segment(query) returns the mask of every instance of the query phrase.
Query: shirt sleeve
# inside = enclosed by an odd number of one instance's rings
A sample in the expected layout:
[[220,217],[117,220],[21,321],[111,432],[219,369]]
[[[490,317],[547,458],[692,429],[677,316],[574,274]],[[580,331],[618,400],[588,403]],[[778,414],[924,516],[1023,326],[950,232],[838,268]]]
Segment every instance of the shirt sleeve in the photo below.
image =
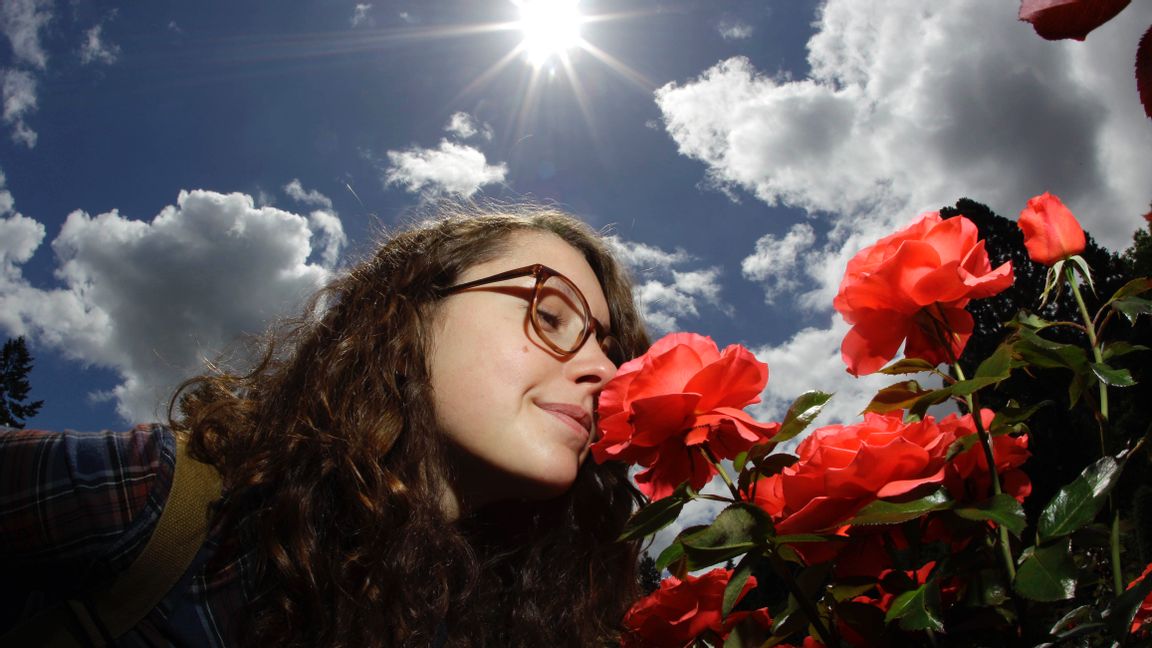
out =
[[90,589],[109,581],[130,565],[150,537],[170,490],[175,458],[175,436],[162,425],[142,425],[125,432],[50,432],[38,430],[0,430],[0,573],[12,574],[16,589],[58,594]]

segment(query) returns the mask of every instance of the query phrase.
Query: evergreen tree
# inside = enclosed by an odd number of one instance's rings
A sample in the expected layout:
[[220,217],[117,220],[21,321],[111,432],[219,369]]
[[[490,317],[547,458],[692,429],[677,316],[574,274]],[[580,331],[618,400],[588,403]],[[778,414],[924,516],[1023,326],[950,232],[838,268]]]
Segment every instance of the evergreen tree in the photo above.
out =
[[638,569],[638,580],[642,593],[646,595],[651,593],[658,589],[662,579],[656,567],[656,560],[645,550],[640,559]]
[[[1033,376],[1015,374],[992,391],[981,391],[981,406],[997,410],[1013,399],[1020,403],[1052,402],[1037,412],[1029,422],[1029,444],[1032,455],[1025,467],[1033,482],[1033,492],[1024,505],[1032,511],[1046,504],[1059,488],[1073,481],[1083,468],[1100,456],[1100,431],[1091,408],[1083,399],[1097,400],[1096,389],[1087,390],[1079,404],[1071,406],[1069,396],[1069,372],[1059,369],[1036,370]],[[1015,275],[1013,287],[991,298],[972,301],[967,308],[975,320],[974,331],[959,361],[967,376],[973,376],[978,363],[992,353],[1009,331],[1003,324],[1013,319],[1020,308],[1036,308],[1043,290],[1047,267],[1031,261],[1023,244],[1023,236],[1015,221],[995,214],[987,206],[964,198],[940,212],[945,218],[962,214],[976,224],[994,267],[1011,259]],[[1152,416],[1152,364],[1147,353],[1134,353],[1108,361],[1113,365],[1129,369],[1138,385],[1124,389],[1110,388],[1110,420],[1108,424],[1107,451],[1115,454],[1126,441],[1144,435]],[[1082,292],[1089,312],[1093,314],[1119,288],[1137,276],[1147,276],[1152,245],[1147,232],[1137,232],[1134,245],[1122,256],[1099,247],[1088,233],[1083,256],[1092,269],[1096,292],[1082,285]],[[1103,339],[1152,346],[1152,328],[1147,317],[1140,318],[1133,327],[1124,317],[1114,317]],[[1059,297],[1051,300],[1038,314],[1048,320],[1082,321],[1079,309],[1066,286]],[[1134,493],[1148,477],[1146,453],[1125,471],[1118,494],[1130,510]],[[1080,331],[1070,327],[1055,327],[1044,331],[1045,338],[1087,348],[1087,337]]]
[[28,375],[32,367],[32,360],[23,335],[15,339],[10,339],[4,344],[0,357],[0,425],[18,428],[23,428],[25,419],[36,415],[44,401],[26,402],[30,389]]

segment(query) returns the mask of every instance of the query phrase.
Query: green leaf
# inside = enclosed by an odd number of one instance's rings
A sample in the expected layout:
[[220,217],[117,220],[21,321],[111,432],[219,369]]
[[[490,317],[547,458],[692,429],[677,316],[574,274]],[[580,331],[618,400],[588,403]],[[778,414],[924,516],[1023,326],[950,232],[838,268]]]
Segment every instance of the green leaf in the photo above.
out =
[[1009,427],[1027,420],[1038,410],[1055,402],[1050,400],[1045,400],[1026,408],[1019,407],[1014,401],[1010,401],[1009,405],[1001,408],[997,411],[991,425],[991,430],[996,430]]
[[916,358],[904,358],[893,363],[879,370],[878,373],[889,375],[897,375],[919,373],[931,371],[936,368],[937,364],[934,364],[922,359]]
[[1152,314],[1152,300],[1134,297],[1123,298],[1112,303],[1111,307],[1122,314],[1133,325],[1140,314]]
[[1030,312],[1021,310],[1017,314],[1014,320],[1008,323],[1008,326],[1019,330],[1028,329],[1035,330],[1043,328],[1049,325],[1049,321],[1038,316]]
[[667,526],[677,518],[685,504],[693,499],[695,494],[686,482],[675,489],[673,493],[669,496],[653,502],[636,512],[628,521],[618,541],[623,541],[643,537],[654,533]]
[[1116,641],[1122,641],[1128,636],[1133,619],[1141,604],[1152,592],[1152,576],[1146,576],[1139,582],[1125,591],[1111,603],[1102,615]]
[[808,391],[797,398],[789,408],[777,434],[772,438],[772,442],[779,443],[793,438],[805,429],[818,415],[823,407],[832,396],[832,394],[818,391]]
[[893,384],[878,391],[864,411],[882,413],[905,409],[913,403],[921,396],[931,391],[920,388],[919,383],[913,380],[909,380]]
[[1118,300],[1139,295],[1152,290],[1152,278],[1148,277],[1140,277],[1130,281],[1115,292],[1109,300],[1106,305],[1109,305]]
[[941,632],[945,629],[937,611],[939,594],[935,590],[934,580],[913,590],[902,593],[893,599],[885,618],[887,623],[898,619],[900,627],[907,631],[916,631],[929,630]]
[[1070,539],[1065,539],[1052,544],[1029,547],[1024,550],[1014,584],[1015,590],[1021,595],[1032,600],[1044,602],[1051,602],[1069,599],[1074,595],[1076,582],[1076,570],[1071,558]]
[[947,509],[954,504],[942,487],[921,498],[905,502],[894,502],[882,500],[875,501],[861,509],[848,523],[855,525],[895,524],[919,517],[929,512]]
[[1122,387],[1134,386],[1137,382],[1133,379],[1129,370],[1121,368],[1121,369],[1114,368],[1104,363],[1091,363],[1091,367],[1093,372],[1101,382],[1109,386]]
[[1012,344],[1003,343],[998,346],[996,350],[979,365],[973,378],[996,378],[998,382],[1009,377],[1012,369],[1019,364],[1014,359]]
[[1087,604],[1089,605],[1082,605],[1073,609],[1058,620],[1049,631],[1049,634],[1062,638],[1065,633],[1090,621],[1095,612],[1095,605]]
[[752,574],[754,568],[761,555],[760,551],[753,551],[745,555],[737,565],[724,591],[721,611],[722,617],[727,617],[738,602],[744,586]]
[[1084,349],[1078,346],[1050,341],[1029,330],[1020,330],[1021,339],[1015,343],[1014,348],[1024,361],[1043,368],[1066,368],[1076,371],[1087,370],[1089,361]]
[[963,518],[976,521],[991,520],[1011,531],[1018,538],[1026,526],[1025,514],[1022,506],[1016,499],[1009,495],[1001,493],[975,506],[955,509],[955,513]]
[[995,384],[1009,377],[1007,374],[1002,376],[993,376],[979,377],[954,383],[945,389],[950,395],[965,396],[969,395],[987,386]]
[[951,443],[946,453],[946,461],[950,461],[958,455],[972,448],[975,444],[979,442],[979,437],[975,434],[966,434]]
[[1084,469],[1079,477],[1059,491],[1042,511],[1038,523],[1038,538],[1041,543],[1073,533],[1093,520],[1106,501],[1107,495],[1115,485],[1120,475],[1120,466],[1114,457],[1105,456]]
[[1105,361],[1115,357],[1120,357],[1135,352],[1148,351],[1149,347],[1142,345],[1128,343],[1124,341],[1116,341],[1107,343],[1103,350],[1102,355]]
[[750,458],[751,468],[746,467],[738,476],[738,486],[741,491],[748,491],[753,488],[757,478],[771,476],[779,473],[799,460],[795,455],[784,453],[779,453],[760,455],[756,454],[757,450],[762,447],[774,449],[774,446],[758,446],[751,449]]
[[772,524],[767,514],[757,506],[748,503],[738,502],[728,507],[720,513],[712,524],[700,529],[681,533],[679,540],[683,545],[689,568],[693,570],[707,567],[767,545],[772,535]]
[[677,540],[671,543],[668,547],[663,550],[657,558],[655,566],[658,572],[661,572],[680,559],[684,558],[684,548],[680,542]]

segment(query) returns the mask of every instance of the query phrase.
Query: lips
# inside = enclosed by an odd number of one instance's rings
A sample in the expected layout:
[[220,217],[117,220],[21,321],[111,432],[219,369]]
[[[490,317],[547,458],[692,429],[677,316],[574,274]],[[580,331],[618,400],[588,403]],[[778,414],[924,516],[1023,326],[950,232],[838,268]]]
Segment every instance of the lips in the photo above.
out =
[[587,438],[591,434],[592,416],[584,408],[577,405],[562,403],[540,403],[538,406],[564,422],[575,431]]

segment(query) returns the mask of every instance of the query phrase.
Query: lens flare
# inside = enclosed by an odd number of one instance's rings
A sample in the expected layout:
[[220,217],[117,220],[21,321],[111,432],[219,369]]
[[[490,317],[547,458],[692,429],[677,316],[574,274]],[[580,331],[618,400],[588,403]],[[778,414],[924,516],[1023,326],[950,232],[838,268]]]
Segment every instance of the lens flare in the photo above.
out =
[[539,66],[554,58],[563,58],[567,51],[581,43],[580,26],[583,20],[578,8],[576,0],[519,0],[515,2],[520,9],[520,19],[518,25],[524,37],[520,47],[532,65]]

